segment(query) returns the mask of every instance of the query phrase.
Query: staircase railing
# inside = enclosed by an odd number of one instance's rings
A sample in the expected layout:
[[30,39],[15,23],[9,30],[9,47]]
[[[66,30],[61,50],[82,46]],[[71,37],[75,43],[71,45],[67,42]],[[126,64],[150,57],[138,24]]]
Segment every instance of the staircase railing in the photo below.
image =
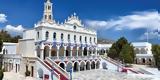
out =
[[102,56],[102,58],[116,65],[117,66],[122,67],[125,66],[121,63],[109,57],[106,57]]
[[69,76],[67,72],[62,68],[57,65],[52,59],[48,58],[46,58],[47,61],[52,64],[53,67],[60,72],[67,78],[69,79]]
[[[44,62],[39,58],[37,58],[37,62],[38,60],[42,65],[46,66],[44,67],[46,68],[50,71],[53,69],[50,67]],[[54,70],[54,75],[60,80],[60,75],[56,72]]]

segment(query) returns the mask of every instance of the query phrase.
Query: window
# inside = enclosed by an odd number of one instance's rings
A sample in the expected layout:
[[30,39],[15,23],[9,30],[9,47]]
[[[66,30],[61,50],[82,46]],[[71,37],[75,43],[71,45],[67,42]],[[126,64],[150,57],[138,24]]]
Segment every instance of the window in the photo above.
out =
[[46,40],[47,40],[49,36],[49,32],[47,30],[46,32],[46,36],[45,34]]
[[47,19],[47,15],[45,15],[45,19]]
[[49,15],[49,19],[51,19],[51,15]]
[[68,41],[70,41],[70,34],[68,34]]
[[87,42],[87,37],[85,37],[85,42]]
[[82,40],[82,36],[80,36],[79,40],[80,38],[80,43]]
[[37,32],[37,39],[39,39],[39,32]]
[[91,43],[92,39],[90,36],[90,41]]
[[76,41],[76,35],[74,35],[74,41]]
[[63,40],[63,33],[61,33],[61,40]]
[[51,10],[51,6],[48,6],[48,10]]
[[53,35],[53,39],[56,39],[56,33],[54,31]]
[[72,27],[75,29],[76,29],[76,26]]
[[96,42],[96,38],[94,38],[94,42]]

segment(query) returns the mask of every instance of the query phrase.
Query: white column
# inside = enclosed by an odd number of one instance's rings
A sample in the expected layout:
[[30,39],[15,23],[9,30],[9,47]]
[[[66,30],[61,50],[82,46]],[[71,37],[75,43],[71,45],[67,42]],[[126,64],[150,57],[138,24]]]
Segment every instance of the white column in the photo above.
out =
[[49,57],[51,57],[51,47],[49,50]]
[[87,56],[89,56],[89,47],[87,47]]
[[77,47],[77,56],[78,58],[79,47]]
[[44,58],[44,56],[43,53],[44,55],[43,51],[45,50],[41,49],[40,53],[40,57],[43,61]]
[[82,47],[82,56],[84,56],[84,47]]
[[67,46],[64,46],[64,57],[66,57],[66,50]]
[[70,50],[71,48],[70,53],[71,58],[72,56],[73,47],[71,46]]
[[59,50],[60,46],[57,46],[57,57],[59,60]]

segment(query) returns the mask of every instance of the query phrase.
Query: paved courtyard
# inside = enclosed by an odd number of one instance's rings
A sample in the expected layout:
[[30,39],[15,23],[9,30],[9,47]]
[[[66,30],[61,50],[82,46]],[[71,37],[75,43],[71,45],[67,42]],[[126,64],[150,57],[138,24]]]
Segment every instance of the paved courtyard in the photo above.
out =
[[119,72],[106,70],[100,69],[98,70],[94,70],[86,71],[78,72],[73,74],[73,80],[156,80],[154,79],[149,75],[137,74],[139,75],[135,74],[128,74]]

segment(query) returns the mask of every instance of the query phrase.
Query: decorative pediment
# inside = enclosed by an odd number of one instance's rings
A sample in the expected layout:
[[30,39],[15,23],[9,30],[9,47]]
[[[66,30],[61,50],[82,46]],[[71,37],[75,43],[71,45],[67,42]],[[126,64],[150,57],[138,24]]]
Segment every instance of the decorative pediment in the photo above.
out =
[[69,19],[65,20],[65,23],[68,24],[77,26],[81,27],[82,25],[81,21],[76,14],[75,12],[74,14],[67,18]]

